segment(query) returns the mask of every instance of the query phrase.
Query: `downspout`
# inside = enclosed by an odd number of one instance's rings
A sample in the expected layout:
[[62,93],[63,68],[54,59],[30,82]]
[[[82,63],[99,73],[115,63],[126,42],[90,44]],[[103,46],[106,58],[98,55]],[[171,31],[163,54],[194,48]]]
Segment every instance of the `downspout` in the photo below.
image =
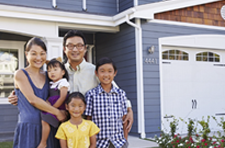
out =
[[137,85],[137,95],[138,113],[138,131],[141,135],[140,134],[141,138],[146,138],[145,130],[145,126],[144,109],[144,93],[143,76],[143,61],[142,44],[142,28],[140,27],[141,25],[141,20],[136,18],[135,20],[135,24],[129,20],[128,15],[126,15],[126,22],[130,25],[134,27],[135,27],[135,33],[136,51],[136,67]]
[[86,2],[86,0],[83,0],[83,10],[86,11],[87,11]]
[[56,0],[52,0],[52,6],[55,8],[57,8]]
[[134,0],[134,7],[137,6],[138,6],[138,0]]

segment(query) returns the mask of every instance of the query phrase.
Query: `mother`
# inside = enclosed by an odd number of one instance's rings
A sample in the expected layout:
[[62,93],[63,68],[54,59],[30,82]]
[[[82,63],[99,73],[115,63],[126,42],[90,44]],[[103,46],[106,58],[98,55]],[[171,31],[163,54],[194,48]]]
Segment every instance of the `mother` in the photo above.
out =
[[[49,86],[47,75],[41,68],[44,64],[46,60],[46,51],[47,53],[46,47],[44,43],[41,39],[35,37],[28,41],[26,46],[26,50],[25,52],[26,58],[29,64],[28,66],[15,72],[14,78],[15,88],[16,95],[18,96],[18,101],[19,117],[16,129],[15,131],[13,148],[36,148],[41,140],[41,122],[40,111],[45,111],[55,115],[59,120],[63,120],[66,116],[56,108],[53,107],[45,102],[48,96],[48,92]],[[47,148],[56,148],[60,146],[54,137],[54,133],[51,133],[48,139]]]

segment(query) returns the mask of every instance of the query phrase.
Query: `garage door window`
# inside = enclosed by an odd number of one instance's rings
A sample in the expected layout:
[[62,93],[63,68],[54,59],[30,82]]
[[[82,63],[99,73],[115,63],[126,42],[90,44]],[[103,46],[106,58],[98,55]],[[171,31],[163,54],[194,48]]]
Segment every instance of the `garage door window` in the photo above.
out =
[[220,56],[218,54],[211,52],[202,52],[197,54],[196,55],[196,61],[200,61],[211,62],[220,62]]
[[180,50],[169,50],[162,52],[162,59],[167,60],[179,60],[188,61],[189,57],[188,53],[185,52]]

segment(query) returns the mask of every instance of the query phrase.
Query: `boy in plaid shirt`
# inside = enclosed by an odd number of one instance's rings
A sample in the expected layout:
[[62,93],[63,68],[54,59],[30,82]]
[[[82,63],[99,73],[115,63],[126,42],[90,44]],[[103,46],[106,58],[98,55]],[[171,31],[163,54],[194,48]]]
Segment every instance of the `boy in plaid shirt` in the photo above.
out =
[[123,124],[123,120],[127,114],[126,99],[127,99],[126,94],[123,90],[112,85],[112,82],[117,73],[117,69],[113,61],[106,57],[101,59],[97,63],[95,72],[100,81],[100,84],[86,93],[86,98],[87,104],[86,108],[85,113],[88,119],[92,120],[101,130],[97,137],[97,148],[127,148],[128,144],[127,140],[128,132],[125,127],[127,126]]

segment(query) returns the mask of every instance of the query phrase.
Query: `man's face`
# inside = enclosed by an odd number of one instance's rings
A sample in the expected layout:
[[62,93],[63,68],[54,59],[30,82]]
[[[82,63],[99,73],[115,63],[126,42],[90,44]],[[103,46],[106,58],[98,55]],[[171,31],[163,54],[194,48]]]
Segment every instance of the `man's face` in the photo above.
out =
[[[79,64],[81,63],[86,52],[86,45],[85,47],[84,42],[82,38],[78,36],[73,36],[75,37],[71,37],[66,40],[66,44],[64,48],[64,53],[65,53],[67,57],[69,62],[71,63],[74,62]],[[75,48],[70,48],[73,47]]]

